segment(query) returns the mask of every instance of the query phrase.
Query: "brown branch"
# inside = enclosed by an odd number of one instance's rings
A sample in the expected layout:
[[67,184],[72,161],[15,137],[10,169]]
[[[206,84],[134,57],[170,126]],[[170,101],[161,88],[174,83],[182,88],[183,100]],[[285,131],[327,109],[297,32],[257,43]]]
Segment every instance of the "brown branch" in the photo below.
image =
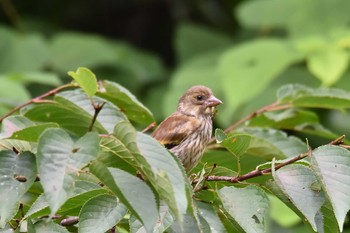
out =
[[[264,175],[269,174],[271,173],[272,169],[273,168],[269,168],[265,169],[259,170],[254,170],[247,173],[246,174],[233,177],[231,176],[216,176],[214,175],[206,177],[206,181],[224,181],[232,183],[238,183],[245,180]],[[311,149],[307,152],[303,153],[275,166],[275,170],[277,170],[285,166],[293,163],[297,161],[305,158],[310,155],[311,155],[312,150]],[[345,135],[342,135],[336,139],[327,144],[330,145],[334,145],[343,147],[347,148],[349,146],[342,145]],[[195,184],[199,182],[199,179],[192,180],[192,184]]]
[[7,117],[11,115],[17,111],[33,103],[41,102],[42,100],[42,99],[55,94],[62,90],[63,89],[71,87],[75,87],[77,85],[69,83],[58,87],[50,91],[32,99],[16,107],[6,114],[0,118],[0,122],[1,122]]
[[[239,120],[224,130],[225,133],[232,131],[245,122],[250,120],[259,115],[263,113],[268,112],[274,111],[287,109],[292,107],[292,105],[291,104],[279,105],[279,102],[275,102],[271,104],[263,107],[251,113],[245,117]],[[213,143],[215,141],[215,137],[212,137],[209,143]]]
[[66,218],[60,221],[60,225],[65,226],[71,226],[77,224],[79,221],[79,217],[69,217],[67,218]]

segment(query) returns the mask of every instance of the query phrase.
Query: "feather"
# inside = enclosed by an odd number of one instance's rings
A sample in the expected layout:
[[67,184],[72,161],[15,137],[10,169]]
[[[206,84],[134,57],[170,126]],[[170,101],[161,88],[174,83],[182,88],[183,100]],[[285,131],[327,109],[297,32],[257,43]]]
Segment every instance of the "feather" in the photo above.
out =
[[152,134],[153,137],[166,147],[170,149],[178,145],[190,135],[199,128],[200,124],[199,120],[195,117],[186,115],[178,112],[176,112],[164,120]]

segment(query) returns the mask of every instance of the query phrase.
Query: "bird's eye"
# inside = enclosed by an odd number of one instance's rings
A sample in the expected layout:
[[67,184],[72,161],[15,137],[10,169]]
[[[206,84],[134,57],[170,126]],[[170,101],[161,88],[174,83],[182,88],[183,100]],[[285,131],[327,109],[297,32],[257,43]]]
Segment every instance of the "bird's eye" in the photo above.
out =
[[199,101],[203,100],[203,96],[202,95],[198,95],[197,94],[196,99]]

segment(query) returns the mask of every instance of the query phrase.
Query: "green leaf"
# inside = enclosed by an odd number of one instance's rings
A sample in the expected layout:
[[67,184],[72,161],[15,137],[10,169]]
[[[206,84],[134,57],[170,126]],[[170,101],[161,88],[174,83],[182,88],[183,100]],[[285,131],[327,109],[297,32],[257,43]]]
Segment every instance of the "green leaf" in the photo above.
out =
[[[163,202],[161,202],[159,208],[159,217],[156,225],[153,231],[153,233],[161,233],[168,229],[174,222],[174,218],[171,213],[169,207]],[[141,222],[133,215],[132,214],[129,221],[130,225],[130,232],[133,233],[139,232],[143,232],[146,230],[145,229]]]
[[117,62],[117,55],[115,50],[111,43],[101,37],[86,34],[70,33],[56,33],[53,38],[51,43],[50,50],[51,54],[52,62],[54,69],[62,72],[66,72],[68,70],[74,70],[78,67],[89,67],[93,68],[102,65],[112,65]]
[[[24,113],[25,117],[29,118],[31,120],[39,122],[54,122],[60,125],[60,127],[64,128],[78,135],[82,135],[88,131],[89,126],[91,123],[92,117],[88,114],[81,110],[79,112],[75,109],[70,108],[70,107],[60,103],[51,103],[49,104],[42,104],[38,105]],[[100,133],[108,133],[97,121],[94,125],[93,130],[97,131]]]
[[[102,102],[106,102],[102,109],[100,111],[97,117],[95,124],[103,126],[106,131],[112,132],[116,124],[119,122],[127,119],[120,109],[109,102],[107,102],[102,99],[98,97],[93,97],[93,101],[97,104],[102,104]],[[78,89],[79,90],[61,92],[56,96],[55,100],[56,100],[66,106],[79,111],[83,110],[89,114],[91,119],[95,113],[95,111],[91,103],[91,101],[85,93]]]
[[182,23],[176,28],[175,43],[176,53],[179,57],[177,58],[182,62],[186,61],[198,55],[200,55],[209,51],[214,51],[222,49],[227,47],[232,44],[232,39],[228,36],[218,31],[198,25],[193,24],[189,23]]
[[[158,213],[155,196],[150,188],[142,181],[138,178],[127,173],[122,170],[115,168],[108,168],[116,183],[119,188],[118,196],[121,195],[128,201],[128,205],[132,208],[139,218],[143,223],[145,227],[147,232],[151,232],[156,224],[158,217]],[[142,194],[140,197],[140,192]]]
[[277,170],[273,176],[276,183],[282,191],[299,211],[304,215],[308,222],[312,227],[314,231],[317,231],[316,215],[318,215],[325,200],[324,193],[319,190],[315,190],[313,187],[314,183],[317,182],[317,178],[311,169],[307,167],[302,165],[293,164],[280,168],[282,169]]
[[[147,232],[151,232],[155,226],[158,216],[158,214],[155,197],[153,193],[149,187],[142,181],[138,178],[122,170],[115,168],[108,168],[104,167],[101,163],[94,163],[90,170],[108,187],[113,191],[128,208],[131,212],[137,216],[143,223],[145,227]],[[108,169],[101,174],[101,169]],[[140,192],[142,194],[140,197]]]
[[316,113],[310,111],[299,109],[295,109],[291,108],[293,109],[289,109],[279,112],[267,112],[256,117],[249,121],[249,126],[262,127],[269,127],[285,129],[293,130],[297,127],[303,124],[318,123],[320,122]]
[[[87,132],[91,123],[94,114],[94,110],[88,97],[82,90],[75,90],[71,91],[65,91],[56,95],[54,99],[56,102],[48,104],[40,104],[28,110],[24,113],[25,116],[34,121],[45,122],[56,122],[62,127],[78,135],[82,135]],[[115,106],[108,102],[107,102],[99,113],[93,127],[93,131],[97,131],[105,134],[113,131],[113,130],[118,121],[126,120],[125,115]],[[97,103],[101,103],[103,101],[99,98],[93,96],[93,100]]]
[[7,104],[5,105],[15,106],[20,104],[30,99],[30,94],[28,90],[21,84],[15,81],[0,76],[1,85],[0,86],[0,97],[1,99],[0,104],[3,105]]
[[285,228],[290,228],[301,222],[301,220],[299,216],[289,208],[286,204],[276,197],[277,195],[276,193],[276,196],[270,195],[268,195],[269,197],[270,202],[271,206],[270,213],[271,219],[275,221],[281,226]]
[[14,150],[14,149],[20,153],[23,152],[29,151],[35,153],[36,151],[36,147],[37,147],[36,143],[32,143],[20,140],[10,139],[0,139],[0,150]]
[[69,231],[65,228],[52,221],[46,222],[48,221],[39,221],[32,226],[33,228],[32,230],[29,226],[28,232],[39,233],[69,233]]
[[10,220],[17,212],[19,206],[19,202],[22,197],[27,191],[35,181],[36,175],[35,157],[32,153],[28,152],[21,153],[17,155],[14,151],[0,151],[0,203],[2,203],[0,206],[0,228],[4,227],[6,222]]
[[301,59],[301,55],[296,52],[289,44],[281,40],[275,39],[261,39],[249,42],[233,47],[222,54],[218,67],[221,77],[220,79],[223,90],[227,97],[227,102],[230,107],[232,112],[237,109],[238,106],[252,99],[269,85],[272,80],[278,77],[287,67]]
[[97,80],[95,75],[92,71],[87,68],[83,67],[79,67],[76,72],[70,71],[69,70],[68,75],[72,77],[84,91],[90,98],[96,94],[98,88],[97,84]]
[[138,84],[145,84],[163,79],[166,77],[166,71],[164,67],[161,59],[153,54],[144,51],[140,51],[140,49],[136,49],[125,43],[119,42],[117,43],[113,43],[113,48],[116,52],[117,58],[116,62],[113,63],[119,71],[117,76],[115,80],[119,82],[124,78],[126,82],[130,85],[130,80],[132,80]]
[[6,118],[2,121],[1,132],[1,137],[9,137],[15,132],[30,126],[34,126],[35,124],[28,119],[24,117],[19,115],[14,115],[16,116],[10,116]]
[[225,134],[221,129],[216,129],[215,132],[215,136],[217,140],[218,144],[219,143],[238,158],[246,152],[249,147],[250,143],[251,136],[249,135],[241,134],[239,133],[231,134],[227,136]]
[[336,217],[340,231],[342,231],[346,215],[350,208],[350,196],[347,194],[350,193],[350,180],[346,178],[350,176],[350,152],[343,148],[329,145],[325,145],[318,148],[313,151],[311,159],[312,167],[315,171],[318,178],[322,184],[324,190],[326,195],[330,202]]
[[308,68],[315,76],[321,80],[324,86],[330,86],[339,80],[346,70],[348,66],[349,60],[349,56],[348,52],[342,49],[336,48],[334,47],[328,48],[327,47],[322,50],[314,53],[307,57],[307,62]]
[[304,36],[310,34],[320,34],[324,35],[330,32],[336,28],[346,28],[349,17],[347,10],[350,6],[349,2],[340,0],[321,0],[317,2],[300,0],[285,1],[273,0],[256,0],[243,2],[237,11],[237,16],[242,25],[248,28],[281,28],[286,30],[291,34],[295,36]]
[[[0,73],[18,72],[22,72],[37,71],[43,68],[47,61],[48,56],[48,52],[46,42],[43,36],[38,34],[32,33],[17,33],[4,28],[5,27],[0,27],[0,36],[1,40],[0,42],[1,56],[7,59],[1,59],[0,64]],[[33,59],[33,55],[35,55],[35,59]]]
[[143,133],[137,133],[137,145],[142,155],[150,166],[152,173],[146,171],[145,173],[148,177],[151,183],[157,191],[162,199],[167,203],[179,221],[181,223],[188,207],[191,203],[191,199],[187,195],[188,180],[180,166],[179,162],[161,145],[153,138]]
[[288,84],[280,88],[277,93],[277,97],[280,103],[289,103],[296,107],[320,108],[331,109],[341,109],[350,108],[350,93],[340,89],[332,88],[319,88],[315,89],[307,87],[302,85],[296,84]]
[[[144,224],[147,230],[151,231],[155,225],[158,215],[156,207],[155,197],[150,189],[147,185],[137,178],[119,169],[113,168],[109,168],[105,167],[102,163],[98,162],[94,162],[90,167],[90,171],[95,175],[111,190],[115,193],[128,208],[131,212],[135,214]],[[139,195],[139,193],[143,193],[142,198]],[[131,184],[134,188],[129,188]]]
[[264,191],[257,187],[251,185],[244,188],[226,187],[223,188],[218,191],[219,196],[222,202],[224,208],[244,230],[245,232],[250,233],[263,233],[267,231],[268,214],[269,204],[269,200]]
[[147,126],[154,121],[152,113],[130,92],[122,86],[116,83],[108,81],[103,81],[102,84],[104,89],[99,91],[96,95],[107,100],[111,102],[119,108],[128,118],[131,121]]
[[[110,153],[112,155],[116,156],[115,161],[121,159],[127,163],[135,168],[135,169],[142,170],[141,167],[149,167],[146,161],[141,156],[137,155],[139,151],[136,144],[136,131],[134,127],[129,122],[125,121],[120,121],[115,127],[113,134],[107,137],[103,137],[101,140],[100,145],[103,151]],[[99,161],[103,161],[102,157]]]
[[38,196],[38,197],[33,203],[30,207],[21,221],[22,222],[26,219],[30,217],[33,219],[43,216],[46,216],[50,214],[49,205],[49,204],[46,200],[45,195],[43,192],[42,194]]
[[219,233],[221,232],[222,233],[227,232],[224,226],[220,220],[213,206],[209,204],[201,202],[197,202],[196,204],[197,204],[199,212],[199,215],[204,218],[207,223],[209,224],[210,228],[210,232],[215,233],[215,232]]
[[111,195],[104,194],[95,197],[86,202],[81,211],[79,217],[79,227],[78,231],[86,233],[99,233],[99,232],[103,233],[107,231],[117,224],[125,215],[127,211],[126,207],[122,204],[118,202],[117,198]]
[[75,178],[78,171],[96,157],[99,149],[99,139],[97,133],[88,133],[75,142],[70,137],[63,129],[48,129],[40,136],[39,141],[37,157],[38,171],[41,181],[43,187],[45,192],[45,196],[50,206],[51,214],[54,214],[59,208],[69,197],[71,195],[75,185]]
[[36,142],[43,131],[49,128],[57,128],[59,127],[58,124],[54,123],[45,123],[43,124],[39,124],[34,126],[30,126],[20,130],[13,133],[11,137],[13,139],[23,140],[25,141]]
[[57,74],[53,73],[45,72],[26,72],[24,73],[13,73],[6,75],[6,78],[22,84],[37,83],[46,85],[57,86],[62,84],[62,82]]
[[241,129],[242,132],[251,136],[250,144],[247,153],[268,159],[270,160],[275,157],[277,159],[283,159],[288,157],[292,157],[306,152],[307,148],[306,144],[299,139],[293,136],[287,136],[287,134],[281,131],[272,129],[256,128],[252,128],[248,127]]
[[[75,186],[71,196],[69,198],[62,206],[57,212],[57,214],[64,215],[68,213],[71,215],[78,215],[80,212],[72,213],[71,211],[78,208],[80,210],[84,203],[90,199],[98,195],[108,193],[108,190],[101,188],[101,186],[95,183],[87,181],[75,180]],[[49,203],[47,202],[44,194],[41,194],[30,207],[30,208],[22,219],[22,221],[29,217],[33,219],[49,215],[50,213],[49,207]]]

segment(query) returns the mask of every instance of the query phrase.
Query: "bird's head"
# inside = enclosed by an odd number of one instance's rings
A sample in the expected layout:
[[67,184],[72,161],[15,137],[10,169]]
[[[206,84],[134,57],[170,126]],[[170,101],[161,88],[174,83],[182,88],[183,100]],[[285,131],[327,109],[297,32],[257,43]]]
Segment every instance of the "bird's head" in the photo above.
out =
[[214,96],[212,92],[208,87],[202,86],[194,86],[189,89],[181,96],[179,100],[178,108],[177,110],[186,114],[191,115],[198,117],[205,116],[213,116],[215,112],[215,107],[223,102]]

